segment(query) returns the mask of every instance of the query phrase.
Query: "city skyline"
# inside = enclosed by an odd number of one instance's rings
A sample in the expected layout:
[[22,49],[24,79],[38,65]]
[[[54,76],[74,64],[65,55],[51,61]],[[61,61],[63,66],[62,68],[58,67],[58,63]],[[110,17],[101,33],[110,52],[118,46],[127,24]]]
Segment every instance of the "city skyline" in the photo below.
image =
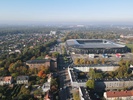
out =
[[133,11],[132,13],[133,5],[132,7],[133,1],[131,0],[112,0],[108,1],[102,0],[38,0],[40,1],[34,0],[27,0],[29,1],[23,0],[12,0],[14,1],[8,0],[2,0],[0,4],[0,12],[1,12],[0,16],[0,20],[1,24],[6,23],[17,23],[15,24],[22,23],[131,23],[129,24],[133,23]]

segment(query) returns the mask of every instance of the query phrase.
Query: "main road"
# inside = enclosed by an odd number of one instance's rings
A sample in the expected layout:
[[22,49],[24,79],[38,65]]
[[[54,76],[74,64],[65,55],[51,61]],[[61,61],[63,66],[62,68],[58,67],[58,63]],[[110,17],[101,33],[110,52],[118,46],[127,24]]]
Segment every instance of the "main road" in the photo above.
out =
[[59,94],[60,100],[70,100],[71,98],[71,90],[70,81],[67,69],[63,69],[59,72],[60,80],[60,89]]

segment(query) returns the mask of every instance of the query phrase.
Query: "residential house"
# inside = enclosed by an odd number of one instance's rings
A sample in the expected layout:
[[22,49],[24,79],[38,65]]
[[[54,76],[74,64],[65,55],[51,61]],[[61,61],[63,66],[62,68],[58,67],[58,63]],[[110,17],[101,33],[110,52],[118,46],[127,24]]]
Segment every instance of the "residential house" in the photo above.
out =
[[53,100],[53,93],[52,95],[51,91],[48,91],[45,96],[44,99],[45,100]]
[[6,76],[4,77],[0,77],[0,85],[8,85],[12,84],[13,80],[12,76]]
[[29,76],[17,76],[16,82],[18,83],[16,84],[28,84]]
[[50,86],[51,78],[51,73],[48,77],[47,82],[43,84],[42,89],[43,92],[46,92],[50,90]]

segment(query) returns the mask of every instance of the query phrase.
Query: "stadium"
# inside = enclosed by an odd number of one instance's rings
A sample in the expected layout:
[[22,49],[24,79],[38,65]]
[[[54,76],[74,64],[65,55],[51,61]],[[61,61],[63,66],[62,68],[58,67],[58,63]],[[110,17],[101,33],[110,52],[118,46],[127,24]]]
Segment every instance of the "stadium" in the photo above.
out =
[[128,48],[124,45],[116,43],[113,42],[105,39],[70,39],[66,41],[66,47],[69,53],[82,54],[102,54],[106,53],[110,54],[115,53],[126,53],[128,50]]

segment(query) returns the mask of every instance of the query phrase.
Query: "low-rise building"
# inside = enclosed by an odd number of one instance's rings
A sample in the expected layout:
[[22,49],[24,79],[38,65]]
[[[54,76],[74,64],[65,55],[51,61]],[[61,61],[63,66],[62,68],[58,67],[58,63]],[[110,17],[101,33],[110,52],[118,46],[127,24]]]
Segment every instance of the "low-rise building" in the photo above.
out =
[[108,91],[104,93],[104,96],[106,100],[133,100],[133,90],[127,91],[128,90],[124,91]]
[[93,69],[94,69],[105,72],[106,71],[114,71],[120,67],[117,65],[102,65],[98,64],[100,65],[77,65],[72,68],[75,70],[76,70],[84,72],[89,72],[90,68]]
[[16,84],[28,84],[29,78],[29,76],[17,76],[16,82],[18,83]]
[[50,86],[51,78],[51,73],[48,77],[47,82],[44,83],[42,87],[42,91],[44,92],[48,92],[46,91],[50,90]]
[[42,65],[43,66],[47,68],[50,68],[50,70],[55,70],[57,67],[57,63],[56,59],[44,59],[40,60],[30,60],[26,62],[26,65],[28,65],[30,69],[36,68],[37,69],[41,69]]
[[13,80],[12,76],[6,76],[4,77],[0,77],[0,85],[8,85],[12,84]]

